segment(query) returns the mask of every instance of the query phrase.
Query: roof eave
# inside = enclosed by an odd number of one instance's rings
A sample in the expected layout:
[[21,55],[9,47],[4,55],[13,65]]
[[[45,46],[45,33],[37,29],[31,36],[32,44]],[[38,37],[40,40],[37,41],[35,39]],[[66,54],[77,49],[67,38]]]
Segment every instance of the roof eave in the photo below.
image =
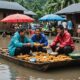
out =
[[76,12],[71,12],[59,13],[54,13],[57,14],[62,15],[71,14],[75,14],[80,13],[80,11]]

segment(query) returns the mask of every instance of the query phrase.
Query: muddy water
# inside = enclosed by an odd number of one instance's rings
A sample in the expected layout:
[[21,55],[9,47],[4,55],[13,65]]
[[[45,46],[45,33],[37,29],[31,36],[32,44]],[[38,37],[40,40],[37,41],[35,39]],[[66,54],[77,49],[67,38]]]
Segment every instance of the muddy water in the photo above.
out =
[[[22,67],[20,66],[7,61],[0,58],[0,62],[3,64],[0,64],[0,80],[80,80],[80,67],[65,68],[59,69],[54,69],[46,72],[42,72],[34,70],[27,68]],[[7,38],[1,38],[0,36],[0,47],[7,47],[7,45],[9,42],[10,38],[9,37]],[[78,47],[79,49],[80,46]],[[80,45],[79,43],[78,46],[79,45]]]

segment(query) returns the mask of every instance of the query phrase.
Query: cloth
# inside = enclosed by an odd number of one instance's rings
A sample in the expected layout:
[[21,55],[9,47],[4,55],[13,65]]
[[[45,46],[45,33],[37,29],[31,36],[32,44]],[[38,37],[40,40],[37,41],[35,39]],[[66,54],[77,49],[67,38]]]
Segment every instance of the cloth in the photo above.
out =
[[19,33],[17,31],[13,36],[9,44],[8,48],[9,54],[10,56],[14,56],[15,50],[16,48],[23,47],[25,43],[31,43],[33,46],[33,43],[31,39],[28,39],[25,35],[23,42],[21,42],[21,37]]
[[[60,54],[66,54],[67,55],[73,51],[72,47],[70,46],[66,46],[64,47],[59,49],[58,52]],[[58,46],[54,46],[52,47],[51,47],[53,51],[54,53],[55,51]]]
[[44,34],[40,34],[40,35],[39,39],[38,39],[36,34],[34,34],[31,39],[33,42],[37,42],[43,44],[45,45],[43,46],[47,46],[48,45],[48,41],[45,35]]
[[24,55],[25,54],[29,54],[31,49],[31,47],[27,47],[23,46],[24,47],[19,47],[15,49],[14,57],[15,56],[22,54]]
[[50,46],[52,47],[57,45],[57,43],[60,43],[59,47],[64,48],[66,46],[71,46],[73,50],[75,48],[74,45],[73,41],[69,32],[68,31],[64,31],[64,32],[63,36],[60,36],[60,34],[57,35],[53,42]]

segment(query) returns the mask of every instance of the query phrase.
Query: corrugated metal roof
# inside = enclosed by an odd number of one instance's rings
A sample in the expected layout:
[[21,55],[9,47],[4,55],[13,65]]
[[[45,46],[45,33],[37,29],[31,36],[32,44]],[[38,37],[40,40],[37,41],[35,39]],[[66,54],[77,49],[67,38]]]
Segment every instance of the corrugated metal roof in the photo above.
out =
[[33,16],[37,15],[37,14],[31,11],[24,11],[24,14],[29,15],[33,15]]
[[73,4],[55,13],[58,14],[69,14],[76,13],[80,13],[80,3],[75,3],[77,4]]
[[12,2],[4,1],[0,1],[0,9],[4,9],[17,10],[26,11],[28,10],[16,2]]

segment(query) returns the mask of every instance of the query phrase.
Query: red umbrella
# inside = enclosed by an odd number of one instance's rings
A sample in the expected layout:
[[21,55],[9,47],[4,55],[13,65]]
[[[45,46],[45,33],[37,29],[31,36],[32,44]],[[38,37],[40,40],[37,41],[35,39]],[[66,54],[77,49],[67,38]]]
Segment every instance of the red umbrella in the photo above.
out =
[[14,15],[10,15],[1,20],[1,22],[33,22],[34,20],[34,19],[26,15],[20,14],[12,14]]

